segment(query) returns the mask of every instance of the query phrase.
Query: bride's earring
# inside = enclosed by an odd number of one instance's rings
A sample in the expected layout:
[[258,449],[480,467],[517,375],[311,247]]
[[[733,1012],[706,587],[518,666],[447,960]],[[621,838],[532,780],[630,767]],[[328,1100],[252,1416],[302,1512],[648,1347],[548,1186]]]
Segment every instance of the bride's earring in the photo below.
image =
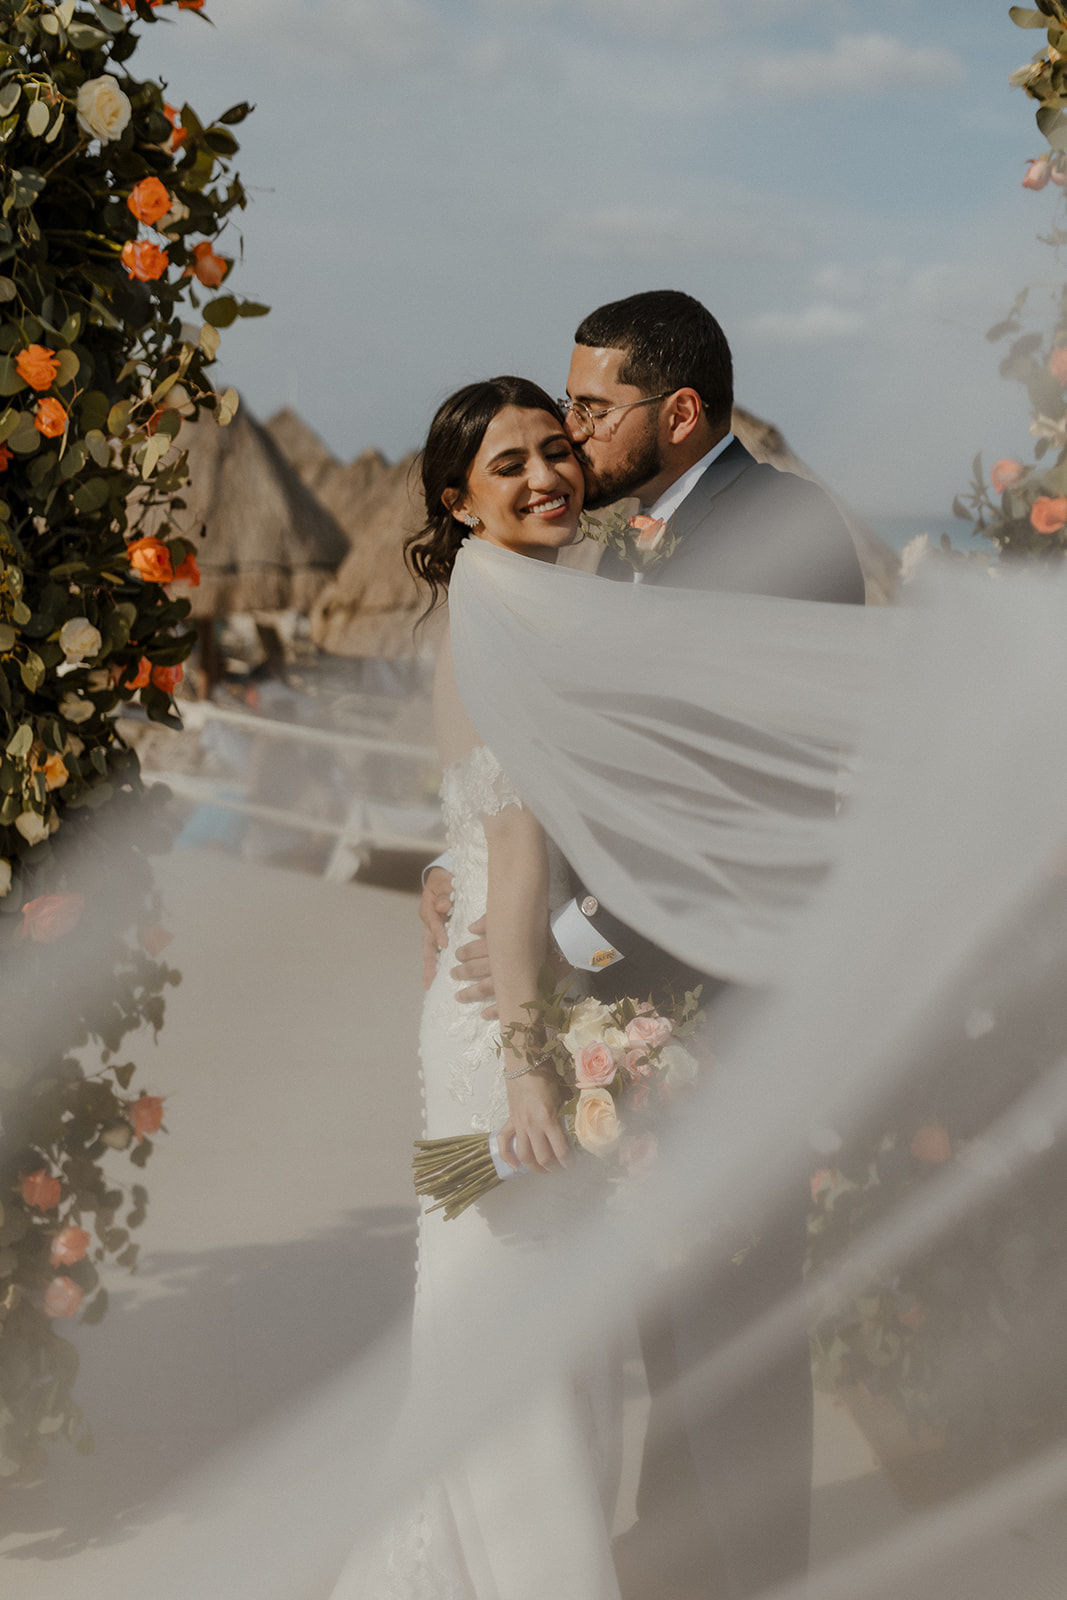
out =
[[480,519],[472,513],[467,513],[462,518],[463,521],[472,532],[480,526]]

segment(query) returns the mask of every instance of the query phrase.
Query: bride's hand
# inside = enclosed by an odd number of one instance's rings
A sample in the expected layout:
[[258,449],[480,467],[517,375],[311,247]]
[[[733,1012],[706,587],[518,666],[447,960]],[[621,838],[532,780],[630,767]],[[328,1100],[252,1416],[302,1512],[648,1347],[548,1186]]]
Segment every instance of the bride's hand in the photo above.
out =
[[544,1173],[565,1166],[570,1158],[570,1147],[558,1113],[561,1100],[561,1087],[554,1071],[550,1077],[537,1070],[510,1081],[508,1087],[510,1116],[498,1135],[499,1149],[505,1161],[516,1169],[521,1163],[531,1171]]

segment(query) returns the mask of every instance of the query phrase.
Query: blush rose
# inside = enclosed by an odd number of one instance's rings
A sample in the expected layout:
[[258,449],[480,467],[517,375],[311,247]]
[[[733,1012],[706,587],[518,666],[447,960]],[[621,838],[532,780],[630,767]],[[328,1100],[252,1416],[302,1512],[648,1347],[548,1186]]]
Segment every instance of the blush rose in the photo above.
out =
[[591,1154],[604,1155],[617,1144],[622,1132],[614,1101],[609,1091],[601,1087],[581,1091],[575,1117],[575,1135],[582,1147]]
[[575,1081],[580,1090],[604,1087],[612,1081],[616,1074],[616,1062],[611,1050],[603,1042],[593,1042],[583,1046],[575,1057]]
[[64,1275],[52,1279],[43,1297],[43,1306],[46,1316],[53,1318],[68,1318],[74,1316],[81,1307],[84,1297],[83,1290],[68,1277]]
[[1024,474],[1025,470],[1021,463],[1010,458],[1004,458],[994,463],[990,472],[990,481],[995,493],[1001,493],[1015,485]]

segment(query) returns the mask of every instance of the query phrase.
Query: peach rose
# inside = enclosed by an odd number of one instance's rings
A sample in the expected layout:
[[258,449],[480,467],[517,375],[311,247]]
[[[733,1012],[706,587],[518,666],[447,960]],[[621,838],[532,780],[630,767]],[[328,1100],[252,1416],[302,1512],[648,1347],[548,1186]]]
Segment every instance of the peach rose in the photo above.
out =
[[189,553],[174,571],[173,584],[194,588],[199,587],[201,582],[201,574],[195,556]]
[[1031,524],[1039,534],[1050,535],[1060,530],[1067,522],[1067,497],[1049,497],[1045,496],[1037,499],[1033,504],[1030,515]]
[[995,493],[1002,493],[1018,482],[1024,474],[1025,470],[1021,463],[1010,458],[1002,458],[993,464],[990,473],[990,482]]
[[175,577],[169,549],[160,539],[150,536],[133,541],[126,548],[132,566],[146,582],[165,583],[169,582]]
[[43,1306],[46,1316],[53,1318],[68,1318],[74,1316],[81,1306],[84,1298],[83,1290],[65,1275],[53,1278],[45,1292],[43,1299]]
[[6,444],[0,444],[0,472],[7,470],[13,458],[13,453]]
[[629,525],[637,535],[635,543],[638,550],[649,552],[656,550],[662,542],[666,529],[666,522],[662,519],[655,519],[640,514],[629,519]]
[[98,655],[102,646],[102,637],[97,628],[90,623],[88,618],[83,616],[66,620],[59,632],[59,642],[68,663],[77,664],[86,658]]
[[43,1210],[53,1209],[59,1204],[61,1196],[61,1184],[59,1179],[49,1174],[46,1168],[42,1168],[21,1177],[20,1184],[22,1199],[26,1205]]
[[1028,169],[1021,186],[1028,189],[1035,190],[1043,189],[1049,182],[1052,170],[1050,162],[1046,157],[1029,160]]
[[141,945],[151,957],[158,957],[162,952],[173,940],[174,935],[157,923],[149,926],[138,929],[138,938]]
[[46,790],[51,791],[63,787],[69,780],[69,771],[61,754],[52,753],[47,756],[41,769],[44,773]]
[[57,356],[45,347],[38,344],[30,344],[15,357],[15,366],[19,376],[33,389],[40,391],[49,389],[56,378],[59,368],[59,362]]
[[952,1149],[950,1138],[944,1127],[939,1124],[933,1123],[921,1126],[914,1135],[909,1146],[911,1155],[921,1161],[932,1164],[943,1163],[951,1157]]
[[50,1252],[50,1262],[53,1266],[74,1264],[86,1256],[91,1242],[91,1236],[87,1230],[73,1226],[65,1226],[53,1241]]
[[129,241],[123,246],[120,258],[130,277],[145,282],[157,280],[165,273],[169,264],[169,258],[165,250],[148,240]]
[[193,251],[194,261],[186,270],[184,276],[194,276],[204,287],[215,288],[221,285],[228,269],[229,261],[215,253],[210,242],[202,241],[195,246]]
[[132,690],[143,688],[150,682],[152,664],[148,658],[141,658],[136,674],[133,678],[127,679],[125,686]]
[[130,121],[132,110],[131,103],[113,76],[106,74],[82,83],[76,98],[77,120],[83,129],[102,143],[119,139]]
[[53,943],[74,930],[81,918],[85,904],[85,896],[77,893],[60,893],[38,897],[23,906],[23,923],[19,936],[41,943]]
[[631,1046],[651,1051],[664,1044],[673,1031],[673,1022],[654,1012],[649,1014],[635,1016],[628,1024],[625,1031],[627,1041]]
[[1067,346],[1059,346],[1052,350],[1047,362],[1048,370],[1060,385],[1067,384]]
[[604,1155],[617,1144],[622,1132],[613,1098],[608,1090],[603,1088],[594,1088],[581,1091],[575,1117],[575,1135],[582,1147],[590,1153],[597,1155]]
[[127,207],[138,221],[151,226],[170,211],[172,201],[169,192],[160,180],[154,176],[150,176],[137,183],[127,198]]
[[138,1142],[142,1142],[144,1137],[158,1132],[162,1124],[163,1116],[163,1099],[143,1094],[128,1107],[126,1114]]
[[616,1061],[609,1047],[602,1042],[593,1042],[583,1046],[574,1058],[575,1062],[576,1084],[580,1089],[599,1088],[607,1085],[614,1079],[616,1072]]
[[59,400],[47,396],[39,402],[36,409],[34,424],[36,430],[48,439],[59,438],[64,434],[67,426],[67,412]]
[[183,665],[173,666],[154,666],[151,671],[151,682],[155,687],[168,694],[173,694],[177,686],[181,682],[184,675]]

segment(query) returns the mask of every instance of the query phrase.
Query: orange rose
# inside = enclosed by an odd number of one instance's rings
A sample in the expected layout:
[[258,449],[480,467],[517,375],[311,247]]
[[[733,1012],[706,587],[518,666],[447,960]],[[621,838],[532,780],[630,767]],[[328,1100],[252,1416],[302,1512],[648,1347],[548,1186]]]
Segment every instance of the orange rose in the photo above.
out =
[[206,0],[178,0],[178,8],[183,9],[202,10]]
[[933,1123],[921,1126],[914,1135],[909,1148],[913,1157],[926,1163],[937,1164],[947,1161],[951,1157],[952,1149],[950,1138],[943,1126]]
[[13,453],[6,444],[0,444],[0,472],[6,471],[13,457]]
[[30,344],[15,357],[15,366],[18,374],[29,386],[38,391],[43,391],[49,389],[56,378],[59,368],[59,361],[55,354],[42,345]]
[[834,1174],[830,1169],[822,1168],[812,1173],[810,1181],[811,1198],[813,1202],[817,1201],[820,1194],[833,1187],[835,1181]]
[[1067,523],[1067,497],[1040,497],[1034,502],[1030,515],[1031,524],[1038,533],[1048,535],[1055,533]]
[[1067,346],[1061,346],[1054,349],[1051,353],[1048,360],[1048,369],[1054,378],[1062,385],[1067,384]]
[[135,690],[145,687],[149,683],[152,668],[149,658],[141,658],[135,677],[126,680],[125,686],[131,690]]
[[187,131],[181,127],[178,110],[164,102],[163,111],[172,128],[172,132],[164,147],[170,154],[176,152],[186,140],[188,136]]
[[994,492],[1001,493],[1013,486],[1024,475],[1025,469],[1020,463],[1010,458],[1004,458],[994,463],[990,472],[990,479]]
[[151,671],[151,682],[155,687],[168,694],[173,694],[178,684],[182,681],[184,674],[183,665],[173,666],[154,666]]
[[45,779],[46,790],[51,791],[65,785],[69,779],[69,773],[62,755],[57,753],[52,753],[47,756],[42,768]]
[[46,397],[39,402],[36,409],[34,424],[37,431],[47,438],[57,438],[62,436],[66,429],[68,420],[67,411],[57,399]]
[[195,246],[193,251],[194,263],[186,269],[184,276],[195,276],[200,283],[209,288],[216,288],[221,284],[226,274],[229,261],[215,253],[210,242],[202,241]]
[[29,937],[33,942],[48,943],[55,942],[73,930],[80,920],[85,906],[85,896],[75,893],[61,893],[39,897],[23,905],[23,924],[19,934],[22,939]]
[[146,582],[167,583],[173,579],[174,573],[169,549],[161,540],[153,536],[133,541],[128,545],[127,550],[131,565]]
[[174,571],[174,583],[182,583],[194,588],[199,586],[201,582],[201,574],[195,556],[189,553]]
[[52,1265],[72,1265],[86,1256],[92,1238],[88,1231],[74,1226],[67,1226],[61,1230],[52,1243],[49,1259]]
[[172,202],[169,192],[157,177],[150,176],[137,183],[127,199],[128,208],[137,220],[147,225],[154,224],[170,210]]
[[82,1289],[66,1276],[59,1276],[52,1279],[43,1297],[43,1306],[46,1316],[53,1318],[69,1318],[76,1314],[82,1304],[84,1297]]
[[173,940],[174,935],[158,924],[152,925],[138,929],[139,942],[148,954],[157,958],[162,952]]
[[45,1168],[41,1168],[21,1178],[20,1187],[23,1200],[26,1205],[45,1210],[52,1209],[59,1205],[61,1194],[60,1180],[49,1174]]
[[169,264],[167,252],[148,240],[127,241],[121,252],[121,260],[130,277],[143,282],[149,282],[160,278],[165,272]]
[[158,1132],[162,1124],[163,1114],[163,1100],[158,1097],[142,1094],[137,1101],[127,1108],[127,1117],[135,1133],[138,1143],[142,1142],[144,1137]]

